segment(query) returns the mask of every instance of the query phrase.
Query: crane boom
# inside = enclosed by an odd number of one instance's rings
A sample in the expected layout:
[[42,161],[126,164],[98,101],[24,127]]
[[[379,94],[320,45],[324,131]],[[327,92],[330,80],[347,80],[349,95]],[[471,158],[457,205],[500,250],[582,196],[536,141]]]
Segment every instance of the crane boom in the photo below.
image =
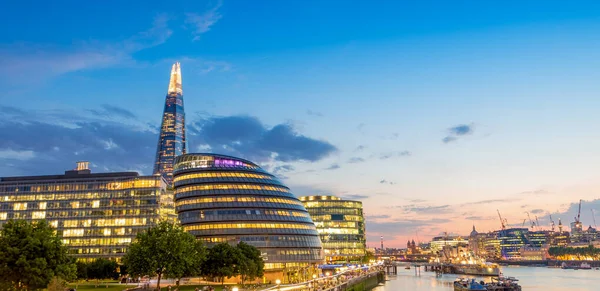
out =
[[594,209],[591,209],[593,220],[595,228],[597,228],[595,217],[595,214]]
[[580,222],[581,206],[582,201],[580,198],[578,213],[577,217],[575,218],[575,222],[578,223]]
[[536,227],[535,226],[535,223],[533,222],[530,216],[529,212],[526,212],[532,228]]
[[550,214],[550,218],[552,230],[554,233],[555,227],[555,222],[553,220],[551,215]]
[[523,227],[525,225],[526,219],[524,219],[522,225]]
[[502,230],[504,230],[506,228],[505,224],[505,220],[503,220],[501,215],[498,209],[497,208],[497,212],[501,223]]
[[540,227],[539,222],[538,219],[538,218],[539,217],[535,216],[536,225],[539,231]]

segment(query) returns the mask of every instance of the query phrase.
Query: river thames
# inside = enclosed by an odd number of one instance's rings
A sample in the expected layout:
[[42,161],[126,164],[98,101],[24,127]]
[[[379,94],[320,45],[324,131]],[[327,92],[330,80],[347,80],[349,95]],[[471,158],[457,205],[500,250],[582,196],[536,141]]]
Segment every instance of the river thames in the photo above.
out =
[[[502,267],[502,271],[505,276],[515,277],[519,279],[519,283],[524,291],[534,290],[555,291],[585,291],[600,290],[600,270],[564,270],[555,268],[537,267]],[[440,278],[436,278],[434,272],[425,272],[421,268],[421,276],[415,276],[415,269],[405,270],[403,266],[399,266],[398,271],[398,275],[388,275],[388,280],[384,286],[377,287],[372,291],[429,290],[453,290],[453,281],[461,275],[444,275]],[[478,277],[478,282],[482,279]],[[487,278],[486,282],[491,279]]]

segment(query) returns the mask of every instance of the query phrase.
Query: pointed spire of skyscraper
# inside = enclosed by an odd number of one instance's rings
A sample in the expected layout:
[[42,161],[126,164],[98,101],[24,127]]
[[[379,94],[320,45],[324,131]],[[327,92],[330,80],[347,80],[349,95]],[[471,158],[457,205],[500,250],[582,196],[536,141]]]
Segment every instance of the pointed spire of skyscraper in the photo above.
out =
[[172,179],[173,165],[175,157],[186,153],[185,116],[183,102],[182,81],[180,63],[176,62],[172,67],[171,72],[168,92],[166,97],[157,150],[153,173],[162,175],[169,184],[172,184]]

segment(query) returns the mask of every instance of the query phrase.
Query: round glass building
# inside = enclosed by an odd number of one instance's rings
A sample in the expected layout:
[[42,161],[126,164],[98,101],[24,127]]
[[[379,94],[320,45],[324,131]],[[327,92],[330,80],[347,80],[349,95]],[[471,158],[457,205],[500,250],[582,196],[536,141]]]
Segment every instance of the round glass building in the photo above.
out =
[[316,265],[323,261],[321,242],[315,226],[302,202],[297,199],[283,183],[252,162],[235,157],[212,154],[185,154],[177,157],[174,166],[174,182],[176,210],[180,221],[184,229],[203,241],[208,246],[223,242],[234,244],[243,241],[260,249],[263,255],[266,273],[283,271],[283,281],[306,278],[314,272]]

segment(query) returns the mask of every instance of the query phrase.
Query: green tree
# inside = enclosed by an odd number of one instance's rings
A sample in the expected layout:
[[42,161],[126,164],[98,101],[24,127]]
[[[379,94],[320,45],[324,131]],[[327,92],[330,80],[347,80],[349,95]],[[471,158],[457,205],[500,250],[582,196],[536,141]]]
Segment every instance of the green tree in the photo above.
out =
[[52,278],[57,277],[67,280],[73,280],[76,276],[76,266],[73,259],[68,256],[68,251],[50,225],[44,220],[30,223],[22,220],[10,220],[2,227],[0,239],[0,285],[5,286],[10,286],[18,290],[35,290],[47,288]]
[[365,256],[362,257],[361,261],[364,265],[365,264],[370,262],[370,260],[375,259],[374,253],[372,251],[366,250],[365,252]]
[[184,276],[191,276],[199,274],[205,255],[205,250],[200,241],[197,241],[194,236],[185,232],[181,226],[167,221],[162,221],[158,225],[138,234],[135,241],[131,244],[128,251],[123,260],[129,274],[136,276],[142,276],[146,275],[158,277],[157,282],[157,289],[160,290],[160,281],[163,276],[174,278],[180,278]]
[[202,268],[202,275],[207,277],[218,278],[221,283],[224,283],[224,279],[233,277],[239,275],[239,263],[242,258],[241,251],[237,248],[232,246],[227,243],[220,243],[209,249],[205,262]]
[[259,277],[262,277],[264,273],[264,262],[261,256],[261,252],[255,247],[248,244],[244,242],[241,242],[235,247],[240,251],[241,255],[238,264],[239,275],[241,276],[242,284],[243,284],[247,281],[252,281]]
[[86,263],[81,261],[77,261],[76,263],[76,267],[77,271],[76,275],[78,279],[87,279],[89,278],[88,273],[88,265],[90,265]]
[[87,268],[87,275],[86,279],[96,279],[96,288],[98,283],[102,279],[117,279],[119,275],[117,271],[118,264],[114,261],[102,258],[98,258],[86,266]]

